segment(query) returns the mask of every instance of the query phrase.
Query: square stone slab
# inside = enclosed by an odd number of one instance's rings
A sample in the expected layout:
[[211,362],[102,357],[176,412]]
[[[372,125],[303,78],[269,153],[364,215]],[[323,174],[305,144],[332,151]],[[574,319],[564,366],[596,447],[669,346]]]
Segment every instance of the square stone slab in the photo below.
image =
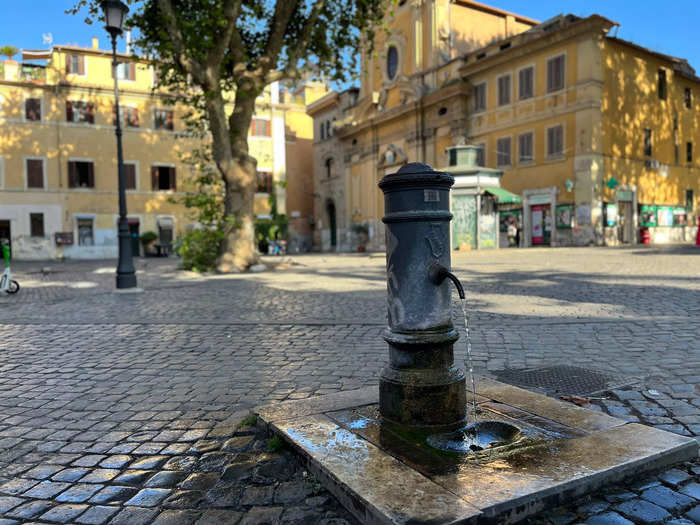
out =
[[432,449],[412,432],[397,431],[382,425],[377,406],[378,392],[376,387],[281,403],[256,409],[262,425],[282,437],[297,451],[309,470],[320,479],[345,507],[363,523],[390,524],[426,523],[435,524],[477,523],[484,520],[507,524],[514,523],[547,507],[555,506],[630,476],[690,459],[698,456],[698,444],[696,440],[616,418],[492,380],[480,379],[477,385],[480,419],[504,421],[517,426],[527,438],[512,447],[503,447],[475,455],[447,453]]

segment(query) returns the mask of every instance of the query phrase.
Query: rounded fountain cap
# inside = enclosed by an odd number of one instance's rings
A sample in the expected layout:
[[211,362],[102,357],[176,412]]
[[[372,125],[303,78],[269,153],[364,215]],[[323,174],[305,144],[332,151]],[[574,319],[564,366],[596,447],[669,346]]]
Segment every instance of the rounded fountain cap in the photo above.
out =
[[435,187],[440,187],[448,189],[454,184],[454,178],[448,173],[434,170],[428,163],[414,162],[403,166],[395,173],[386,175],[379,181],[379,187],[384,191],[406,186]]

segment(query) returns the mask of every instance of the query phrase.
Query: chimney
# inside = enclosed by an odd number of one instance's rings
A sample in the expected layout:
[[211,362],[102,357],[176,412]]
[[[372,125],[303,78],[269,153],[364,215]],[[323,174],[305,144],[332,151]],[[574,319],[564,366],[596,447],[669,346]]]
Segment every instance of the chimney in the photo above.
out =
[[96,37],[92,37],[92,49],[97,50],[99,49],[99,39]]

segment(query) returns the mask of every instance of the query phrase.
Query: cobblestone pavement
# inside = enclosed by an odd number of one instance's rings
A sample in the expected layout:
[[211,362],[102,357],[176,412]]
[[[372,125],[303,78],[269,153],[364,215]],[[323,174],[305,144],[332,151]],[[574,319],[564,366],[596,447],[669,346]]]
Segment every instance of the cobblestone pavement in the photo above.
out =
[[[49,523],[260,523],[274,522],[339,524],[352,520],[326,495],[319,492],[297,467],[269,452],[235,426],[251,407],[284,399],[296,399],[376,384],[378,372],[387,359],[381,334],[386,323],[383,256],[298,256],[266,273],[203,277],[177,270],[175,259],[140,259],[138,281],[147,290],[140,294],[115,294],[113,262],[17,263],[12,267],[23,288],[18,295],[0,297],[0,506],[0,525],[25,520]],[[506,250],[454,255],[453,266],[469,291],[473,344],[478,372],[488,375],[503,369],[565,364],[609,372],[627,379],[630,386],[597,400],[609,413],[691,435],[700,435],[700,251],[688,246],[663,248]],[[607,501],[618,488],[600,496],[608,505],[597,513],[561,509],[543,518],[558,523],[659,522],[634,513],[646,511],[651,488],[681,502],[663,512],[698,521],[698,463],[678,467],[688,477],[675,485],[657,477],[661,484],[629,490],[631,503]],[[462,362],[466,349],[458,342],[455,357]],[[283,469],[282,479],[263,473]],[[652,508],[661,521],[671,518]]]

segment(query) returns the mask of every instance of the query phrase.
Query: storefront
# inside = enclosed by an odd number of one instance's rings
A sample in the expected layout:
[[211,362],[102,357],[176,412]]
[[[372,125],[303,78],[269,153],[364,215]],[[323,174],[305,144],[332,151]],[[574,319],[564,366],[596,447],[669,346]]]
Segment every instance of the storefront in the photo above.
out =
[[[522,243],[525,247],[534,246],[557,246],[557,228],[553,228],[554,222],[553,211],[560,211],[557,207],[557,188],[555,187],[528,190],[523,191],[523,229],[524,235]],[[570,207],[561,209],[562,214],[568,209],[570,219]]]

